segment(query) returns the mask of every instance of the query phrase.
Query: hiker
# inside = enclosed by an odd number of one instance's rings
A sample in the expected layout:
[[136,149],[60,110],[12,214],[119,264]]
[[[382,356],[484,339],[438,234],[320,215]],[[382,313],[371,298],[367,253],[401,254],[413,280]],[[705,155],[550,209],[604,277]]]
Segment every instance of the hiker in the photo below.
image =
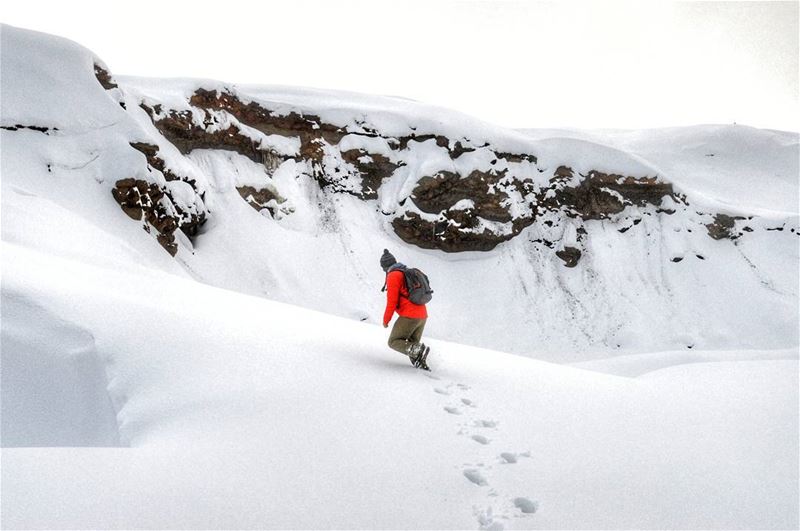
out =
[[391,348],[409,357],[412,364],[416,367],[426,369],[427,348],[421,341],[422,335],[427,319],[427,310],[425,304],[416,304],[409,300],[409,293],[405,278],[406,266],[397,262],[395,257],[385,248],[379,263],[386,273],[386,282],[384,288],[387,294],[387,301],[383,319],[383,325],[386,329],[395,311],[398,315],[389,337],[388,344]]

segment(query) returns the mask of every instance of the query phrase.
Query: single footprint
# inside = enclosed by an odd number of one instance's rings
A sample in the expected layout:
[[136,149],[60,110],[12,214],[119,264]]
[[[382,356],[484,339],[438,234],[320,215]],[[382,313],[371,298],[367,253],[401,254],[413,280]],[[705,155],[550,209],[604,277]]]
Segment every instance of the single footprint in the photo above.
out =
[[518,455],[514,453],[506,452],[500,454],[501,459],[506,463],[509,464],[513,464],[518,462]]
[[481,511],[475,510],[475,514],[481,531],[503,531],[505,526],[501,523],[496,521],[493,514],[492,508],[488,507],[485,511]]
[[464,384],[458,383],[457,385],[460,390],[462,390],[466,391],[471,389],[469,386]]
[[454,407],[445,406],[444,409],[447,412],[454,415],[461,415],[462,413],[458,408]]
[[438,388],[434,388],[434,392],[438,393],[439,394],[448,396],[452,394],[451,393],[449,390],[440,388],[436,387]]
[[498,423],[496,421],[488,420],[478,420],[476,421],[475,422],[475,426],[479,427],[490,428],[496,428]]
[[513,500],[514,505],[522,511],[523,513],[530,514],[536,513],[538,509],[538,502],[532,501],[530,499],[523,497],[518,497]]
[[471,439],[483,445],[485,445],[489,444],[490,440],[487,438],[481,435],[472,435]]
[[441,378],[438,376],[434,374],[427,374],[427,377],[433,380],[440,381],[441,381]]
[[487,486],[488,483],[484,476],[478,470],[474,469],[467,469],[463,471],[463,475],[471,482],[479,486]]
[[469,407],[475,407],[475,405],[473,401],[469,399],[463,398],[462,397],[461,401],[463,404]]

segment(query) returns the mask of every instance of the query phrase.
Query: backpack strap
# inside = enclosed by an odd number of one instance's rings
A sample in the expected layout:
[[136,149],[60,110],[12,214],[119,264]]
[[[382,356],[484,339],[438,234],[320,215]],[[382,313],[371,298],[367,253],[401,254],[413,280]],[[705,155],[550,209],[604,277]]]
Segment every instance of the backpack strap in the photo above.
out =
[[[404,284],[405,282],[405,270],[407,269],[405,265],[399,263],[395,263],[397,264],[392,265],[386,273],[385,277],[385,281],[383,286],[381,290],[382,293],[386,291],[387,287],[388,278],[388,274],[389,274],[395,271],[402,271],[404,274]],[[409,288],[406,286],[407,290]]]

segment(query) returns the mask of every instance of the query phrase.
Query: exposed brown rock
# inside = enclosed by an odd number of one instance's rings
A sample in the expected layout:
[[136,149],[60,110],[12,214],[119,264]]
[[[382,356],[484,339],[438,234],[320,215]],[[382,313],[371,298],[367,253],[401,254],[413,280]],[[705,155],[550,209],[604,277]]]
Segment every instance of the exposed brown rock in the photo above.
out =
[[562,165],[555,170],[553,178],[551,178],[551,182],[558,182],[566,180],[571,179],[574,175],[572,168]]
[[340,127],[325,123],[321,120],[319,116],[294,112],[282,115],[273,112],[254,102],[250,102],[246,104],[230,93],[214,91],[210,91],[200,88],[193,95],[190,99],[190,104],[201,109],[213,109],[226,111],[243,123],[268,135],[275,134],[283,136],[300,136],[303,143],[313,138],[321,137],[331,144],[336,144],[348,133]]
[[[185,176],[178,175],[168,168],[164,160],[158,156],[159,148],[155,145],[147,143],[130,143],[131,146],[141,152],[146,156],[149,166],[161,172],[167,181],[175,181],[179,180],[187,183],[201,200],[204,200],[205,193],[198,192],[196,181]],[[200,228],[207,220],[205,213],[193,214],[186,212],[176,204],[169,190],[159,188],[160,192],[168,197],[179,214],[179,219],[175,220],[178,227],[186,236],[191,238],[197,234]]]
[[[446,171],[439,172],[435,177],[424,177],[419,179],[411,197],[419,209],[427,213],[437,214],[447,210],[461,200],[468,199],[473,201],[475,213],[479,216],[491,221],[504,222],[511,222],[512,218],[508,211],[508,207],[503,204],[509,199],[507,194],[501,190],[494,190],[500,180],[506,175],[504,171],[496,174],[475,170],[466,177],[462,177],[452,172]],[[459,211],[455,211],[449,214],[451,216]]]
[[162,134],[183,154],[187,154],[196,149],[219,149],[233,151],[245,156],[258,163],[263,163],[268,159],[268,155],[250,138],[242,134],[238,128],[231,124],[227,129],[220,129],[210,132],[193,122],[191,113],[187,111],[177,112],[173,111],[163,118],[156,118],[155,110],[143,104],[141,106],[150,114],[154,124]]
[[[323,122],[319,116],[311,114],[303,114],[293,111],[286,114],[277,114],[254,102],[244,103],[230,93],[198,89],[190,100],[191,104],[202,109],[225,110],[241,122],[265,134],[300,138],[301,142],[298,159],[311,162],[312,175],[318,180],[323,188],[329,187],[336,191],[355,193],[351,188],[339,186],[335,177],[322,166],[326,146],[336,146],[346,134],[359,134],[372,137],[379,136],[374,133],[354,132]],[[398,166],[382,155],[368,153],[361,150],[351,150],[342,154],[342,158],[356,167],[361,175],[361,192],[356,194],[365,199],[375,199],[382,180],[391,175]],[[362,162],[357,159],[367,154],[372,158],[372,162]]]
[[564,265],[571,268],[576,266],[582,254],[580,250],[574,247],[569,246],[565,246],[562,250],[556,251],[556,256],[564,261]]
[[449,148],[451,158],[455,159],[461,156],[462,154],[470,152],[474,152],[477,148],[471,147],[466,146],[459,140],[454,143],[452,150]]
[[[546,212],[581,220],[610,219],[630,206],[651,207],[656,213],[673,214],[675,209],[661,204],[665,196],[685,205],[685,197],[675,193],[671,184],[653,177],[637,177],[593,171],[579,175],[566,164],[555,169],[548,185],[542,187],[530,179],[520,180],[507,170],[473,171],[466,177],[447,170],[418,180],[410,198],[419,211],[437,216],[438,221],[430,222],[412,210],[391,221],[395,232],[406,242],[423,247],[451,252],[489,250],[510,239],[535,222],[538,216]],[[163,111],[155,106],[148,111],[161,132],[184,153],[200,148],[233,150],[266,165],[269,152],[259,148],[233,124],[225,130],[214,130],[214,113],[227,112],[242,124],[266,134],[298,138],[301,145],[295,159],[307,163],[311,175],[327,192],[352,194],[364,199],[376,199],[382,182],[403,164],[402,152],[413,142],[433,141],[441,148],[446,149],[453,160],[477,149],[492,148],[487,144],[478,146],[466,138],[452,139],[440,134],[414,131],[407,135],[396,137],[385,136],[361,122],[345,127],[324,122],[318,115],[295,110],[277,112],[264,103],[242,101],[229,91],[198,89],[190,98],[190,105],[206,114],[205,124],[194,124],[190,112]],[[339,144],[346,134],[384,139],[398,153],[397,160],[358,149],[340,152]],[[239,193],[260,211],[273,198],[274,190],[239,186]],[[491,164],[504,169],[503,163],[538,163],[536,156],[530,153],[494,151],[496,158]],[[580,249],[568,247],[559,252],[567,267],[574,267],[580,257]],[[495,231],[476,231],[483,221],[504,224]],[[151,166],[163,172],[152,154],[145,153]],[[466,198],[472,202],[470,207],[455,209],[455,205]],[[275,168],[283,158],[270,159]],[[153,150],[140,145],[142,152]]]
[[551,182],[556,193],[554,198],[542,198],[540,203],[552,209],[564,207],[567,215],[585,220],[602,219],[621,212],[629,205],[644,206],[648,204],[659,206],[664,196],[675,198],[671,184],[648,177],[640,178],[590,171],[577,187],[559,186],[573,177],[573,171],[563,166],[557,169]]
[[100,84],[105,90],[109,90],[114,89],[119,87],[114,81],[110,73],[106,70],[97,64],[94,64],[94,70],[95,76]]
[[[342,158],[357,169],[361,178],[361,190],[357,191],[350,185],[342,185],[339,180],[345,176],[337,175],[336,169],[325,168],[323,161],[326,145],[335,149],[345,135],[352,134],[382,138],[399,150],[406,149],[410,141],[423,142],[433,139],[437,145],[448,150],[454,159],[477,148],[468,145],[464,139],[453,142],[443,135],[413,133],[400,138],[387,137],[359,122],[357,131],[350,127],[346,129],[323,121],[318,115],[306,114],[296,111],[278,113],[252,101],[245,103],[230,92],[204,89],[200,88],[191,97],[189,103],[196,108],[206,111],[225,111],[242,123],[265,134],[295,137],[300,140],[300,150],[296,159],[309,162],[312,176],[324,187],[336,192],[350,193],[365,199],[375,199],[382,181],[393,173],[399,165],[382,155],[368,153],[361,150],[351,150],[342,154]],[[208,132],[206,127],[194,124],[190,112],[169,112],[165,115],[158,109],[143,105],[160,131],[184,153],[200,148],[223,149],[233,150],[248,157],[257,162],[263,162],[267,155],[232,125],[227,130]],[[513,161],[529,160],[535,162],[535,156],[524,154],[498,153],[498,157],[507,156]],[[490,219],[508,218],[495,206],[495,214],[487,213]],[[371,162],[359,161],[365,154],[372,158]],[[483,210],[489,210],[485,203]]]
[[518,153],[502,152],[496,152],[496,156],[501,159],[505,159],[507,162],[514,163],[520,163],[524,161],[536,164],[537,160],[537,157],[531,154]]
[[[177,245],[175,241],[174,232],[179,228],[189,236],[195,235],[200,225],[205,222],[205,216],[187,215],[171,200],[168,191],[162,189],[157,185],[140,179],[126,178],[117,181],[112,191],[112,195],[125,213],[134,220],[145,222],[154,228],[159,232],[158,241],[173,257],[177,252]],[[166,205],[172,206],[178,213],[178,219],[170,214]],[[144,229],[149,230],[146,224]]]
[[252,207],[259,212],[264,208],[268,209],[272,216],[275,217],[276,213],[274,206],[267,204],[274,200],[278,205],[286,200],[276,193],[271,189],[267,188],[257,189],[251,186],[241,186],[236,189],[244,200]]
[[247,200],[253,207],[258,209],[263,208],[265,204],[272,200],[279,202],[283,202],[285,200],[268,188],[259,189],[249,186],[241,186],[236,188],[242,198]]
[[158,156],[159,147],[155,145],[147,143],[140,143],[135,142],[130,143],[131,147],[141,152],[146,156],[148,164],[153,168],[161,172],[167,181],[183,180],[193,185],[194,188],[195,180],[180,177],[166,167],[165,161]]
[[[399,150],[406,150],[409,142],[413,141],[422,143],[432,139],[435,139],[436,144],[440,147],[449,149],[450,140],[446,137],[442,135],[426,134],[418,135],[415,133],[399,138]],[[455,154],[453,158],[456,158],[465,152],[470,151],[474,151],[474,149],[468,149],[463,147],[459,141],[458,144],[459,148],[454,152]]]
[[[409,214],[393,223],[395,230],[404,241],[426,248],[438,248],[449,252],[489,250],[515,236],[535,222],[536,212],[555,211],[567,216],[584,220],[603,219],[621,212],[628,206],[660,205],[664,196],[674,197],[671,184],[662,182],[654,178],[637,178],[591,171],[577,186],[568,186],[575,176],[574,170],[566,166],[560,166],[555,171],[548,187],[537,192],[532,182],[508,178],[505,172],[473,172],[465,178],[451,172],[443,171],[434,176],[419,179],[411,197],[415,205],[423,212],[442,216],[441,227]],[[492,221],[511,224],[510,233],[497,234],[492,231],[460,233],[463,228],[471,229],[477,226],[477,217]],[[531,214],[514,217],[510,214],[510,195],[511,190],[518,191],[523,198],[528,198]],[[464,199],[472,200],[474,207],[466,211],[451,209],[457,202]],[[573,251],[568,251],[568,261],[576,260]],[[420,224],[419,230],[411,230],[414,223]]]
[[[359,149],[353,149],[341,153],[343,160],[355,166],[361,175],[362,183],[361,197],[364,199],[377,199],[378,195],[378,191],[384,179],[392,174],[400,166],[392,162],[384,155],[370,153]],[[362,161],[366,157],[372,160],[366,162]]]
[[127,178],[117,181],[112,191],[113,198],[120,204],[123,211],[131,218],[141,222],[143,218],[161,233],[158,238],[159,243],[172,255],[176,254],[178,248],[174,244],[174,235],[172,234],[177,226],[160,201],[164,197],[164,193],[154,184],[131,178]]
[[329,144],[322,138],[311,138],[306,142],[301,143],[300,154],[300,159],[310,161],[321,165],[325,152],[325,146]]
[[174,257],[177,253],[178,248],[172,233],[167,234],[161,234],[157,235],[156,239],[162,246],[168,252]]
[[492,249],[502,242],[511,239],[515,234],[504,236],[485,231],[479,233],[462,231],[466,228],[473,228],[477,220],[471,212],[458,211],[457,215],[450,219],[434,223],[424,220],[414,212],[407,212],[404,216],[396,218],[392,221],[393,228],[398,236],[407,243],[411,243],[425,249],[437,249],[447,252],[460,252],[465,250],[488,251]]
[[743,220],[743,217],[734,217],[723,214],[716,214],[712,223],[706,225],[707,230],[710,237],[716,240],[725,239],[729,239],[734,240],[740,236],[734,232],[736,220]]

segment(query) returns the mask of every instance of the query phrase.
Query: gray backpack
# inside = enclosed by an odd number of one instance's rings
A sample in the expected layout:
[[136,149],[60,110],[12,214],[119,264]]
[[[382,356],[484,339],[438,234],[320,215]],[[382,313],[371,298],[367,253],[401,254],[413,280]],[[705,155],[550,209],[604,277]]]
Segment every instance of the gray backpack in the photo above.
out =
[[419,305],[427,304],[432,298],[433,290],[431,289],[428,277],[420,270],[416,268],[405,268],[403,271],[405,279],[405,283],[409,294],[408,298],[413,303]]
[[[410,268],[397,264],[393,270],[399,270],[403,272],[404,276],[405,285],[409,294],[408,299],[413,303],[419,305],[427,304],[432,298],[433,291],[430,286],[428,278],[422,271],[416,268]],[[385,284],[381,291],[387,290]]]

